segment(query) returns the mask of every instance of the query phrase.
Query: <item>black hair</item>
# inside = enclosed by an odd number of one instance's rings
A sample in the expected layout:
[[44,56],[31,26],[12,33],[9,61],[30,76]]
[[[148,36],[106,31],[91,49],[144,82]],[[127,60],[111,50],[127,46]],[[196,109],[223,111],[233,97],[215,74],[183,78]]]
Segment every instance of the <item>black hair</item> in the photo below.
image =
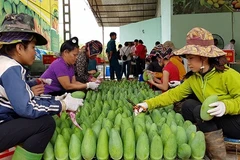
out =
[[230,42],[233,42],[231,43],[235,44],[235,40],[233,39],[231,39]]
[[160,43],[161,42],[157,41],[156,40],[155,45],[159,45]]
[[138,42],[141,44],[143,44],[143,41],[140,39]]
[[137,39],[135,39],[134,42],[139,42],[139,40]]
[[0,55],[11,55],[12,51],[14,51],[16,49],[16,45],[18,44],[22,44],[24,47],[24,49],[26,49],[31,41],[22,41],[22,42],[11,44],[4,44],[0,50]]
[[125,42],[124,45],[124,46],[128,46],[129,44],[129,42]]
[[116,33],[115,32],[111,32],[110,35],[110,37],[115,36],[116,36]]
[[218,44],[218,39],[214,38],[214,45],[217,46]]
[[119,43],[118,48],[122,48],[122,44],[120,44]]
[[[229,63],[225,55],[224,56],[216,57],[208,58],[208,62],[212,69],[214,66],[217,72],[222,72],[226,69],[228,69],[224,66]],[[192,74],[193,76],[193,72],[191,71],[189,71],[184,77],[183,79],[186,79],[189,78]]]
[[157,56],[152,56],[151,59],[152,62],[157,61]]
[[72,37],[71,39],[67,40],[61,45],[60,50],[60,56],[62,56],[62,53],[66,50],[70,52],[71,51],[75,49],[75,48],[79,48],[78,42],[78,38],[76,37]]

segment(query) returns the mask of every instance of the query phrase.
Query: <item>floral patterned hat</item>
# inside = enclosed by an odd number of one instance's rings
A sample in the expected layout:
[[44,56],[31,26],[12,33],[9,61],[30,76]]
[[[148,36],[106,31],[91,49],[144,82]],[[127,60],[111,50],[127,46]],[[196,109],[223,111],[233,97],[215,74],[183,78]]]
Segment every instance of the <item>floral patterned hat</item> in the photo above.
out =
[[225,52],[214,45],[214,40],[212,35],[210,32],[203,28],[197,27],[195,27],[187,33],[186,41],[186,45],[182,48],[173,52],[176,55],[188,55],[186,54],[192,55],[196,55],[204,57],[217,57],[222,56],[227,54]]

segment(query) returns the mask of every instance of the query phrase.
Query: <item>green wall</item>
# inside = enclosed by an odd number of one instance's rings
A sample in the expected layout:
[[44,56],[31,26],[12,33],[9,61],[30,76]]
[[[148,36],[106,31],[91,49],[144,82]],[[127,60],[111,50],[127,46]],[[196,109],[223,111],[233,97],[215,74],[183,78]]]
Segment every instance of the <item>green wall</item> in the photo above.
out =
[[159,17],[139,22],[126,25],[120,27],[120,43],[123,44],[124,44],[125,41],[134,41],[134,39],[142,39],[148,50],[148,53],[151,53],[150,52],[154,46],[154,45],[156,41],[160,41],[161,43],[161,21],[160,17]]
[[240,12],[234,12],[233,15],[233,30],[234,32],[233,37],[236,41],[235,46],[235,48],[237,55],[236,59],[240,59]]
[[[208,30],[212,33],[220,35],[224,40],[225,45],[229,43],[229,42],[233,37],[236,41],[235,48],[237,54],[236,59],[240,61],[240,12],[233,12],[235,13],[227,12],[222,13],[197,14],[172,15],[172,22],[171,29],[171,39],[174,43],[177,48],[180,48],[184,46],[186,42],[186,36],[187,32],[191,30],[192,28],[197,26],[202,27]],[[161,22],[161,17],[148,20],[123,26],[120,27],[120,43],[124,43],[126,41],[132,41],[137,38],[143,40],[148,49],[148,54],[154,45],[155,41],[159,40],[162,43],[165,43],[160,40],[162,40],[161,27],[162,27]],[[144,33],[141,31],[144,30]]]
[[[214,13],[208,14],[180,15],[176,15],[172,16],[172,28],[171,26],[172,34],[172,40],[178,49],[184,46],[186,42],[185,38],[188,31],[197,26],[202,27],[208,30],[212,33],[220,35],[224,40],[225,45],[229,43],[229,42],[233,37],[236,41],[235,47],[237,55],[235,59],[240,59],[240,34],[239,30],[240,26],[240,13],[236,12],[234,13],[227,12],[223,13]],[[232,20],[232,15],[233,17],[233,23]]]

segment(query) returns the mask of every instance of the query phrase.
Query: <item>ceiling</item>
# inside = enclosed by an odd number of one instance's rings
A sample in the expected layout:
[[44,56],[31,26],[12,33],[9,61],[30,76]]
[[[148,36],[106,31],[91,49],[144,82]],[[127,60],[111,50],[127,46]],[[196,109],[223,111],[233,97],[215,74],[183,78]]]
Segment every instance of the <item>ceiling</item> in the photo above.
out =
[[137,22],[149,19],[156,17],[157,7],[159,5],[158,2],[160,0],[88,0],[90,6],[94,15],[99,26],[110,27],[115,27]]

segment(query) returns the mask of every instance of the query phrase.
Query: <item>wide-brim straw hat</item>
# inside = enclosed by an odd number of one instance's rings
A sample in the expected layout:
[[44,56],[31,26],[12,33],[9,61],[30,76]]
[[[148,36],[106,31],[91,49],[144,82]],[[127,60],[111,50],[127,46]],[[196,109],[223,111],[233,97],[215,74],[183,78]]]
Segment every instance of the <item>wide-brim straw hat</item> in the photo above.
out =
[[182,56],[189,55],[196,55],[204,57],[217,57],[222,56],[227,54],[225,52],[214,45],[214,39],[211,33],[205,29],[204,28],[196,27],[195,27],[187,33],[186,41],[186,45],[182,48],[173,52],[175,53],[173,54]]

